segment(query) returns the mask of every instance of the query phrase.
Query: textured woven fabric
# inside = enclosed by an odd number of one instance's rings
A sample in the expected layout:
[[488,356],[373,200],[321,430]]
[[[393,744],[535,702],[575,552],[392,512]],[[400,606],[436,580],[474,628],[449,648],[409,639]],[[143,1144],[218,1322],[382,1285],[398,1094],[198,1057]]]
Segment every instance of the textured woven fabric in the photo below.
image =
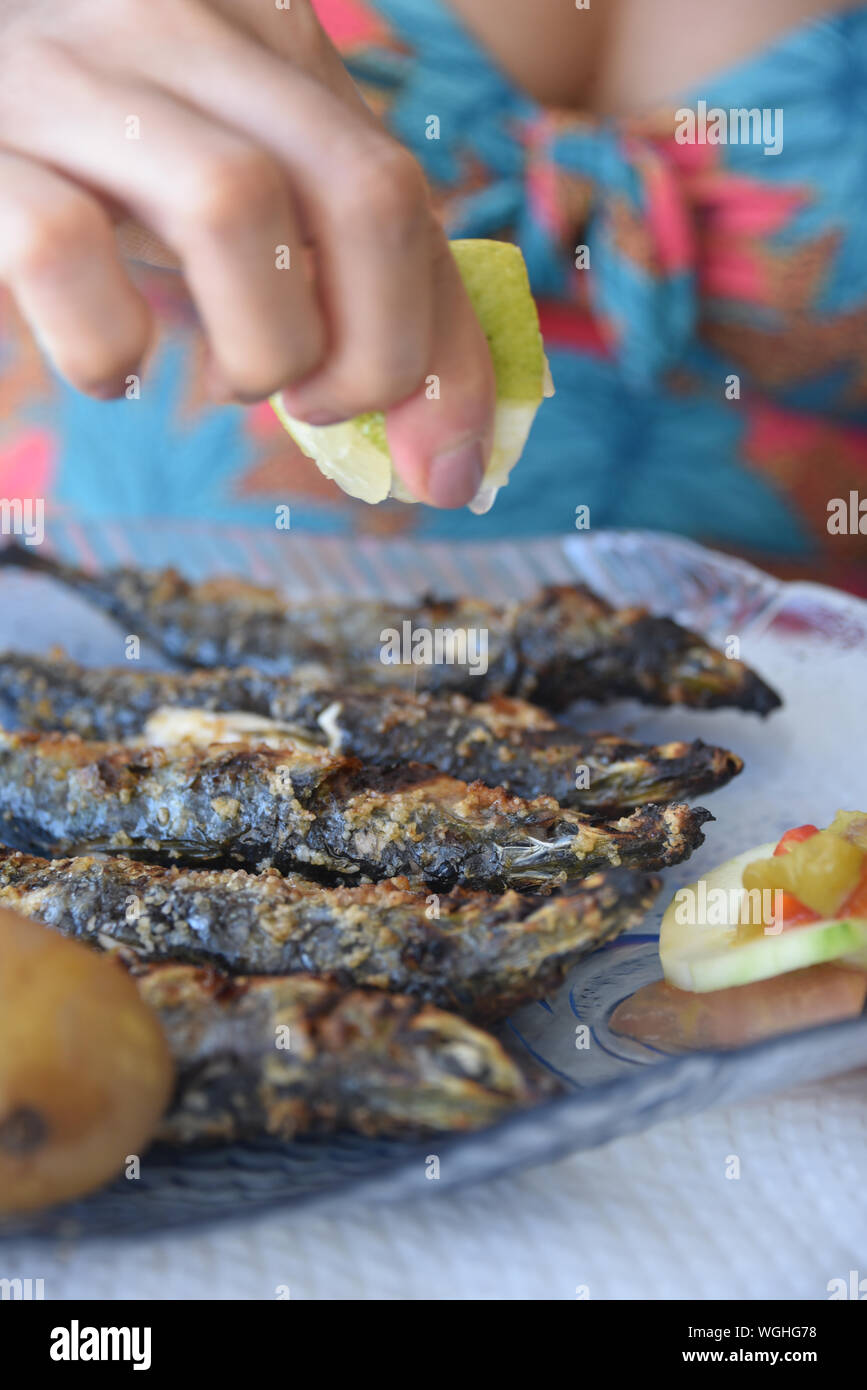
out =
[[[111,1241],[50,1246],[21,1242],[0,1246],[0,1276],[44,1278],[46,1299],[274,1299],[288,1285],[290,1299],[448,1300],[453,1299],[573,1300],[582,1285],[593,1299],[825,1299],[829,1280],[867,1274],[867,1212],[863,1198],[867,1118],[867,1072],[857,1072],[791,1093],[674,1122],[560,1163],[418,1203],[355,1210],[343,1206],[338,1217],[320,1209],[273,1214],[253,1222],[135,1242]],[[740,1178],[726,1178],[732,1155],[740,1159]]]

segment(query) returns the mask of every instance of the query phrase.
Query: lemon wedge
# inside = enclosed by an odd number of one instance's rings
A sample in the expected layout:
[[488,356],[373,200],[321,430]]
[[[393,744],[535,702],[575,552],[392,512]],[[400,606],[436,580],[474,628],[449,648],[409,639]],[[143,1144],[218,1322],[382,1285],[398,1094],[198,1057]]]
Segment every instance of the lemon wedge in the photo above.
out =
[[[481,239],[451,241],[451,250],[489,346],[496,380],[496,404],[492,452],[480,490],[470,509],[480,514],[488,510],[522,453],[541,399],[554,393],[537,315],[521,250],[510,243]],[[313,460],[324,475],[336,482],[348,495],[374,505],[391,496],[405,502],[417,502],[393,470],[382,412],[370,412],[331,426],[312,426],[290,415],[279,392],[269,399],[276,416],[305,454]]]

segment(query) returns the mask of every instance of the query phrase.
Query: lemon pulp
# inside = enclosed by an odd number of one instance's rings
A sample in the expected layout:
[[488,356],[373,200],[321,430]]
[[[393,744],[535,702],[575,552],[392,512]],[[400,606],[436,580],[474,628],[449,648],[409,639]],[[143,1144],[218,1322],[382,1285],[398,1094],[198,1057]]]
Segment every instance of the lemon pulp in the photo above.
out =
[[[496,404],[492,450],[480,492],[471,507],[478,512],[487,511],[522,452],[543,396],[554,394],[537,316],[522,254],[516,246],[504,242],[476,239],[451,241],[451,250],[490,349],[496,383]],[[276,416],[306,455],[314,461],[325,476],[335,481],[348,495],[375,505],[390,496],[405,502],[417,502],[393,469],[382,412],[370,412],[332,426],[313,426],[290,415],[279,392],[269,399]]]

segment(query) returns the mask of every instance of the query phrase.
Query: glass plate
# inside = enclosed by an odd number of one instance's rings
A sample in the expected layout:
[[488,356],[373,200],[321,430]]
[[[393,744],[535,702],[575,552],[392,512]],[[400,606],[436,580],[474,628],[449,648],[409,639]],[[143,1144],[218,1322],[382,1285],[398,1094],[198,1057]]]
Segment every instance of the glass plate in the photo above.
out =
[[[543,583],[583,580],[617,603],[643,603],[706,633],[717,645],[736,637],[741,654],[783,694],[785,707],[766,721],[738,712],[656,711],[625,703],[569,713],[576,722],[648,739],[701,737],[737,750],[747,762],[742,777],[707,800],[717,820],[707,827],[707,841],[687,865],[668,871],[658,910],[640,927],[581,962],[554,996],[519,1011],[503,1028],[508,1045],[563,1079],[567,1094],[480,1133],[403,1144],[342,1135],[328,1140],[268,1141],[182,1153],[161,1148],[149,1150],[138,1181],[121,1180],[87,1199],[4,1228],[5,1233],[57,1236],[149,1233],[305,1201],[390,1201],[475,1181],[601,1144],[676,1115],[821,1078],[867,1063],[867,1017],[829,1025],[736,1050],[672,1056],[612,1035],[607,1024],[615,1004],[660,974],[655,943],[661,911],[677,887],[751,844],[767,841],[800,822],[827,823],[838,807],[863,807],[867,797],[867,743],[863,736],[864,692],[867,688],[867,603],[819,586],[780,583],[743,563],[660,533],[610,532],[516,544],[465,545],[341,539],[172,523],[77,527],[57,523],[49,542],[66,557],[89,564],[176,564],[192,576],[229,569],[261,582],[281,583],[292,596],[356,593],[404,598],[421,592],[470,593],[497,599],[526,596]],[[43,577],[0,570],[0,645],[40,651],[58,642],[84,662],[122,662],[124,633]],[[426,1157],[434,1151],[440,1159],[440,1182],[425,1179]],[[590,1046],[576,1047],[576,1026],[589,1025]],[[160,664],[153,653],[142,652],[143,663]]]

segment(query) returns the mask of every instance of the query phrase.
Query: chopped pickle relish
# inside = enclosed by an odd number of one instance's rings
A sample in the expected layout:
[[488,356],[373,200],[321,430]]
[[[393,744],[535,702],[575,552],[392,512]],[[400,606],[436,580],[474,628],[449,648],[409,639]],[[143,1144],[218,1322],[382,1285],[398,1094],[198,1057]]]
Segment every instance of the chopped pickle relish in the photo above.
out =
[[772,858],[760,859],[748,864],[743,871],[743,887],[748,890],[782,890],[795,904],[803,906],[824,919],[832,919],[845,912],[847,903],[859,889],[867,869],[867,815],[860,812],[839,812],[832,823],[826,830],[803,827],[784,836]]

